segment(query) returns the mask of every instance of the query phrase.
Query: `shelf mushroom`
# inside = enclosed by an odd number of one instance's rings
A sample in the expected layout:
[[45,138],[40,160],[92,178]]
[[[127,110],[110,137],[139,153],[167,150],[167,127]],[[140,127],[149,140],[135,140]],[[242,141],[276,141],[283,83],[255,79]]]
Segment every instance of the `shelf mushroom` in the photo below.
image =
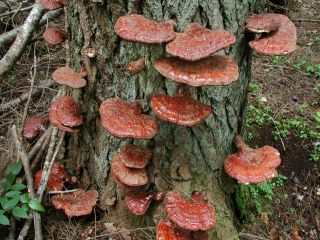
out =
[[171,20],[167,22],[158,22],[147,19],[144,16],[136,14],[131,14],[129,15],[123,16],[118,19],[115,25],[114,29],[117,35],[123,39],[130,41],[134,41],[144,43],[152,43],[150,44],[166,42],[173,40],[176,36],[176,34],[173,30],[175,29],[176,25],[175,21]]
[[277,176],[276,167],[280,165],[281,161],[280,154],[278,150],[270,146],[265,146],[261,148],[255,149],[250,148],[243,140],[239,134],[235,138],[235,143],[239,151],[236,153],[228,156],[225,160],[224,164],[226,173],[233,178],[237,179],[241,184],[249,184],[254,183],[254,184],[263,182]]
[[157,240],[192,240],[192,239],[189,232],[182,229],[177,228],[174,223],[169,220],[162,220],[157,226]]
[[52,73],[52,79],[56,82],[60,84],[65,85],[69,87],[77,89],[86,86],[87,83],[85,79],[83,79],[87,74],[87,72],[86,71],[76,72],[73,70],[67,67],[61,67],[57,69]]
[[25,122],[23,132],[22,134],[23,138],[29,141],[32,141],[38,137],[42,132],[46,130],[47,126],[46,120],[42,117],[38,116],[33,116],[28,118],[27,118]]
[[43,8],[49,10],[55,10],[60,8],[64,6],[66,1],[64,0],[41,0],[39,1]]
[[61,43],[64,42],[67,37],[67,34],[63,31],[57,28],[53,27],[48,27],[45,31],[43,35],[44,41],[52,45],[56,45]]
[[286,16],[282,14],[269,13],[267,14],[253,14],[248,17],[246,21],[246,27],[250,32],[259,33],[267,33],[259,39],[250,41],[249,46],[255,51],[261,54],[268,55],[285,55],[295,51],[297,46],[296,45],[297,39],[296,32],[296,28],[293,22]]
[[147,149],[137,146],[128,144],[121,147],[119,153],[121,157],[121,159],[124,165],[129,168],[133,168],[140,169],[145,168],[148,163],[148,162],[152,155],[151,151]]

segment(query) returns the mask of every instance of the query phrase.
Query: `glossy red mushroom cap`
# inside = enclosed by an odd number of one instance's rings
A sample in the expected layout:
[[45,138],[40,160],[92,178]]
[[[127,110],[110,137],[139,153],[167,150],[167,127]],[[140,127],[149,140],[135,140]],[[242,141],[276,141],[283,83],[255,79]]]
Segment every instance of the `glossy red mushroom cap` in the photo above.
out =
[[145,43],[159,43],[171,41],[176,37],[176,33],[173,31],[177,24],[173,21],[163,22],[156,22],[145,18],[144,16],[136,14],[130,14],[132,15],[121,16],[117,21],[114,28],[117,35],[122,38],[129,41],[133,41]]
[[241,184],[259,183],[277,176],[276,167],[280,165],[281,161],[280,157],[280,153],[274,148],[270,146],[265,146],[261,148],[257,149],[253,149],[247,146],[239,135],[235,137],[235,142],[239,150],[238,152],[229,156],[225,160],[225,170],[229,176],[238,180]]
[[65,1],[59,0],[61,1],[57,0],[41,0],[39,1],[43,8],[49,10],[55,10],[60,8],[64,6]]
[[165,208],[168,216],[171,220],[179,226],[190,231],[207,230],[213,227],[216,223],[215,208],[205,202],[199,194],[195,193],[190,200],[186,200],[181,196],[180,192],[172,191],[166,194],[166,204]]
[[148,182],[148,177],[146,172],[145,169],[139,169],[127,168],[122,162],[121,157],[118,153],[117,155],[115,155],[111,163],[111,169],[112,175],[117,178],[115,179],[117,180],[124,184],[128,186],[142,186],[147,184]]
[[75,89],[84,87],[87,83],[85,79],[83,79],[84,73],[82,72],[76,72],[71,69],[67,67],[60,67],[54,71],[52,75],[52,79],[56,82],[60,84],[68,86]]
[[190,85],[196,87],[210,85],[208,86],[225,85],[230,84],[238,79],[239,75],[238,66],[230,57],[226,56],[222,56],[212,56],[198,61],[192,62],[185,61],[177,58],[172,57],[168,58],[163,57],[156,60],[154,66],[162,75],[172,80]]
[[41,134],[41,132],[45,131],[47,127],[46,121],[43,117],[37,116],[32,116],[34,117],[27,118],[24,125],[23,134],[23,138],[27,139],[28,141],[32,141],[36,138]]
[[44,33],[43,36],[44,40],[49,44],[56,45],[61,43],[64,42],[67,37],[66,33],[63,31],[57,28],[53,27],[48,27]]
[[187,231],[177,228],[174,223],[173,223],[169,220],[164,220],[160,222],[157,227],[157,240],[192,240],[191,236],[190,238],[190,233]]
[[123,163],[126,167],[133,168],[145,168],[148,163],[149,159],[151,158],[152,154],[148,149],[142,148],[138,146],[132,145],[125,145],[120,148],[120,153],[121,159]]
[[265,36],[262,36],[260,39],[251,41],[249,43],[250,47],[255,51],[261,54],[268,55],[285,55],[290,53],[296,50],[296,45],[297,39],[296,32],[296,28],[294,24],[286,15],[280,14],[269,13],[267,14],[260,14],[262,15],[254,14],[250,15],[247,19],[247,30],[258,33],[264,32],[269,33]]
[[104,101],[101,105],[99,109],[102,125],[108,132],[117,137],[124,138],[147,139],[153,138],[158,131],[159,127],[156,121],[151,117],[147,115],[141,114],[140,106],[135,103],[128,103],[120,99],[115,98],[111,98]]
[[211,55],[220,50],[228,47],[236,42],[236,39],[234,35],[224,30],[213,30],[207,29],[196,23],[190,23],[186,28],[184,33],[178,34],[176,38],[171,42],[166,45],[166,51],[172,55],[188,61],[193,61],[202,59]]
[[153,193],[149,192],[133,191],[132,191],[128,193],[125,198],[126,203],[130,211],[136,215],[143,215],[148,209],[151,202],[153,198]]
[[96,204],[98,196],[98,192],[94,190],[84,191],[85,190],[80,190],[70,194],[58,195],[53,196],[52,199],[52,203],[56,209],[63,209],[65,213],[68,217],[81,216],[90,214],[92,212],[93,208]]

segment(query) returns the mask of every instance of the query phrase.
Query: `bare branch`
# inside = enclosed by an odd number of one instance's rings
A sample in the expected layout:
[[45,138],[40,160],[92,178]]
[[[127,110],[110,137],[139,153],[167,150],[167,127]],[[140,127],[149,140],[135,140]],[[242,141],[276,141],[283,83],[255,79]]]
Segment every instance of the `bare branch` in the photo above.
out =
[[34,7],[33,5],[30,6],[22,8],[19,7],[19,8],[9,12],[7,12],[0,14],[0,17],[9,16],[7,15],[16,14],[18,12],[25,11],[30,9]]

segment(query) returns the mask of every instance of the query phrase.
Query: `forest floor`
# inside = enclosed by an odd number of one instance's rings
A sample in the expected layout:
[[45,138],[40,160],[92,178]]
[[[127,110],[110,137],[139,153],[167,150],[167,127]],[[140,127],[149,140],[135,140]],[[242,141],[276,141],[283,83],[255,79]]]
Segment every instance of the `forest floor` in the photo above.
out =
[[[238,209],[240,235],[242,239],[301,240],[313,240],[320,239],[320,67],[320,2],[315,0],[296,0],[294,6],[286,7],[274,6],[271,10],[287,14],[295,22],[298,32],[298,50],[289,56],[267,57],[254,54],[252,71],[253,77],[250,87],[245,133],[252,147],[259,147],[265,145],[271,145],[280,150],[282,161],[279,171],[279,176],[275,180],[254,186],[238,186],[235,197]],[[30,73],[33,69],[37,68],[36,86],[43,86],[50,77],[52,72],[56,68],[64,65],[65,50],[60,47],[49,47],[40,41],[31,45],[7,78],[0,82],[0,106],[28,91],[32,77]],[[71,221],[67,222],[58,216],[46,218],[45,230],[48,236],[54,236],[58,239],[83,239],[92,235],[94,227],[112,230],[114,226],[96,222],[94,217],[85,218],[78,222]],[[9,163],[15,161],[16,157],[14,146],[9,129],[12,123],[23,116],[24,104],[20,104],[0,113],[0,172],[3,172]],[[34,114],[46,117],[50,102],[57,91],[54,87],[36,87],[41,90],[39,95],[31,103],[29,110],[30,115]],[[26,15],[22,14],[10,20],[10,25],[19,25]],[[144,229],[145,233],[152,236],[153,229]],[[60,25],[63,19],[57,19],[53,24]],[[96,225],[87,226],[81,222],[91,222]],[[118,239],[133,239],[126,236]],[[49,209],[49,214],[56,214]],[[4,50],[0,49],[1,56]]]

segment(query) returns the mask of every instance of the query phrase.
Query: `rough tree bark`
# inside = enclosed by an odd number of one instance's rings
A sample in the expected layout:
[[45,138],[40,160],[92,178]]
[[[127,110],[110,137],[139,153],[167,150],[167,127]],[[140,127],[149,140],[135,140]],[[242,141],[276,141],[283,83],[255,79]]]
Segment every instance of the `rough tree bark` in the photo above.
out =
[[[101,204],[104,205],[104,199],[115,197],[118,202],[113,206],[105,206],[108,220],[130,228],[140,226],[153,226],[152,215],[157,210],[154,206],[145,217],[138,217],[128,212],[123,202],[123,195],[110,176],[109,163],[121,145],[133,142],[153,150],[154,156],[147,169],[151,180],[149,188],[166,191],[176,188],[189,195],[194,190],[201,191],[207,198],[210,203],[215,205],[217,212],[217,225],[210,233],[210,239],[236,239],[237,232],[235,227],[230,194],[234,182],[223,173],[223,160],[232,150],[232,142],[234,134],[239,131],[244,111],[251,69],[251,55],[247,45],[248,40],[245,31],[245,19],[249,12],[255,11],[255,0],[109,0],[70,0],[67,9],[67,21],[70,38],[68,44],[70,65],[79,71],[83,61],[89,73],[87,86],[84,90],[73,92],[84,104],[86,120],[81,132],[69,140],[69,156],[74,160],[69,162],[82,178],[89,177],[97,186],[102,193]],[[239,65],[240,79],[230,86],[192,88],[193,96],[203,102],[212,106],[213,113],[205,122],[189,128],[176,126],[159,120],[160,130],[156,137],[150,141],[125,140],[113,137],[105,131],[99,122],[98,107],[105,98],[116,97],[130,101],[141,99],[143,112],[154,116],[149,104],[151,97],[157,93],[173,94],[177,86],[175,82],[164,78],[154,69],[152,64],[155,58],[165,55],[164,45],[149,45],[122,41],[115,34],[113,28],[118,17],[129,13],[138,13],[157,21],[172,19],[178,22],[178,31],[182,31],[189,22],[197,22],[210,29],[225,29],[235,34],[237,38],[237,43],[224,52],[234,58]],[[142,72],[133,76],[126,74],[126,64],[143,57],[147,68]],[[90,59],[81,57],[81,50],[91,47],[97,51],[97,57]]]

